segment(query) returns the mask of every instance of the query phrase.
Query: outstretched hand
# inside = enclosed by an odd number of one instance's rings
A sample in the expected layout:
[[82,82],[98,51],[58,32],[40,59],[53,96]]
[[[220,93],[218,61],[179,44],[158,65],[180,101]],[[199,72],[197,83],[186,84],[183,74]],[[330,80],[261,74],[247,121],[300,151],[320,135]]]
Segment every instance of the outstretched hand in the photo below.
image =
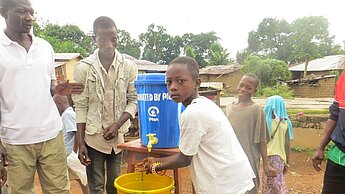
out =
[[317,149],[314,154],[312,158],[313,165],[314,169],[318,172],[321,171],[321,164],[324,158],[324,151],[319,149]]
[[61,95],[79,94],[83,92],[84,90],[84,85],[81,83],[69,83],[69,80],[62,82],[57,84],[55,88],[55,93]]
[[155,163],[155,158],[151,157],[149,157],[142,160],[142,161],[135,164],[135,171],[140,172],[152,173],[151,170],[151,165]]

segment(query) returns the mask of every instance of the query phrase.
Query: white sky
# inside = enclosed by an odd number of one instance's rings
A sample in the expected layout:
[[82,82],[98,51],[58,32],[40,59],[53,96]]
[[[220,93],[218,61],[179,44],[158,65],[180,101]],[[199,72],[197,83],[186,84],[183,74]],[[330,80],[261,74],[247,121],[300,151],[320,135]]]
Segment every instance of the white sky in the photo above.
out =
[[[197,33],[215,31],[221,39],[221,43],[234,58],[237,51],[242,50],[247,47],[247,40],[249,31],[256,30],[260,22],[266,17],[281,19],[285,19],[289,22],[305,16],[323,16],[327,18],[330,24],[330,34],[336,36],[335,42],[342,46],[345,39],[345,29],[343,16],[345,0],[330,0],[326,1],[322,0],[258,0],[202,0],[31,0],[38,17],[60,25],[69,24],[77,25],[86,33],[91,31],[94,19],[102,15],[108,16],[114,19],[119,29],[128,31],[132,37],[138,39],[138,35],[147,31],[147,27],[152,23],[156,25],[162,25],[170,35],[182,35],[185,33]],[[4,22],[0,21],[0,26],[4,26]]]

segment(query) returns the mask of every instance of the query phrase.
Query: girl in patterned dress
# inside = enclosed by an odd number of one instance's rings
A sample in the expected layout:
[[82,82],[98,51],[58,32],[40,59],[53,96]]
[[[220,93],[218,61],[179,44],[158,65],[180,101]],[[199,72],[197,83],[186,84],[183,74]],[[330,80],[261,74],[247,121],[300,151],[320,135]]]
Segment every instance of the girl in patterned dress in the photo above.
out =
[[287,172],[289,165],[290,145],[290,141],[293,137],[292,130],[292,125],[290,119],[288,118],[287,111],[285,107],[285,103],[283,98],[279,96],[275,95],[268,98],[266,102],[264,110],[266,115],[266,120],[271,138],[267,145],[267,153],[268,159],[272,167],[276,169],[277,173],[277,177],[270,177],[263,173],[262,178],[263,185],[262,186],[262,192],[265,194],[281,194],[285,193],[286,189],[284,178],[284,174]]

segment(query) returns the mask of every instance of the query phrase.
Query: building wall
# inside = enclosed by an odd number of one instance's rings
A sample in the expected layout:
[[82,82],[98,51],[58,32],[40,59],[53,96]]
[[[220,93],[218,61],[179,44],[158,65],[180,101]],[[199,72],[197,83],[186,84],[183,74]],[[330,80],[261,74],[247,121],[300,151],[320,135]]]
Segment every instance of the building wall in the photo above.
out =
[[313,84],[303,83],[303,85],[293,84],[295,85],[289,84],[289,86],[293,91],[295,96],[298,97],[317,98],[330,98],[334,96],[334,89],[336,80],[334,76],[333,78],[329,78],[323,79],[318,80],[317,83]]
[[55,68],[55,71],[56,79],[58,83],[64,81],[65,77],[64,75],[65,75],[63,66],[59,66]]
[[[319,77],[330,75],[332,74],[332,70],[328,70],[326,71],[309,71],[308,70],[307,75],[313,74]],[[302,71],[293,71],[291,72],[292,74],[292,79],[298,79],[303,77],[304,72]],[[338,70],[339,74],[341,74],[342,70]]]
[[232,96],[236,94],[237,92],[237,86],[241,79],[243,75],[243,73],[239,70],[237,71],[229,74],[221,75],[205,75],[207,74],[200,75],[201,81],[204,82],[223,82],[224,84],[224,90],[223,92]]
[[290,119],[292,123],[293,128],[294,138],[292,142],[291,140],[291,147],[308,148],[313,148],[313,149],[317,148],[320,142],[323,135],[327,120],[329,116],[330,115],[326,114],[324,115],[306,115],[302,116],[296,115],[290,115]]
[[76,59],[69,60],[64,66],[65,74],[65,78],[71,81],[73,80],[73,72],[76,65],[81,59],[82,58],[74,58]]

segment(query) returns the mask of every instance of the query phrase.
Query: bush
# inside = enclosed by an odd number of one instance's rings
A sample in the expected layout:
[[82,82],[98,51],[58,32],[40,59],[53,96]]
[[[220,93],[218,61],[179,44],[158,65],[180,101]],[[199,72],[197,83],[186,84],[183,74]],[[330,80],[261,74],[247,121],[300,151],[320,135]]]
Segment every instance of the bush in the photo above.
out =
[[285,99],[288,99],[293,98],[293,92],[288,86],[284,85],[276,85],[278,86],[270,87],[266,87],[259,89],[259,90],[256,94],[257,97],[267,97],[275,95],[279,95]]

